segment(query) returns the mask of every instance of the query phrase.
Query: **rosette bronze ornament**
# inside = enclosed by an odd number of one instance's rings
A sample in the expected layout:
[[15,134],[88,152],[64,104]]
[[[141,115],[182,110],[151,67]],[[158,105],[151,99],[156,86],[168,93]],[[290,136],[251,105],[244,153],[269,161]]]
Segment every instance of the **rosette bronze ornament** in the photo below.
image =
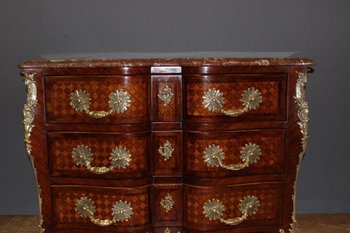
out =
[[75,201],[75,211],[82,217],[86,217],[90,219],[90,221],[96,225],[101,226],[107,226],[121,222],[128,221],[131,217],[133,214],[133,209],[130,203],[129,202],[120,200],[114,203],[112,209],[112,219],[99,219],[94,217],[95,211],[96,213],[96,208],[93,200],[90,199],[86,197],[83,197]]
[[262,101],[262,97],[261,92],[257,89],[252,87],[243,91],[240,101],[244,107],[237,109],[224,109],[225,100],[223,92],[217,89],[213,88],[206,90],[201,98],[203,99],[202,104],[203,106],[210,111],[215,112],[219,112],[224,114],[228,116],[235,117],[239,116],[251,110],[257,109]]
[[241,148],[240,154],[240,158],[242,161],[242,163],[225,165],[223,161],[225,158],[225,153],[221,147],[219,145],[213,144],[206,147],[203,154],[203,159],[207,166],[212,167],[220,167],[228,170],[232,170],[235,171],[244,169],[257,162],[260,158],[261,154],[261,150],[259,146],[257,144],[253,143],[247,143],[249,144],[245,144],[245,146]]
[[78,89],[73,91],[70,96],[70,104],[76,112],[85,112],[89,116],[95,118],[100,118],[108,116],[113,113],[117,113],[119,114],[124,112],[128,110],[131,105],[131,99],[130,94],[126,91],[121,90],[117,90],[109,95],[109,101],[108,101],[110,109],[106,111],[104,110],[94,111],[90,110],[91,100],[89,93],[82,89]]
[[71,152],[73,160],[75,161],[76,165],[85,167],[91,172],[97,174],[104,174],[113,170],[114,169],[123,169],[127,168],[130,164],[132,157],[128,149],[125,147],[120,146],[113,148],[111,153],[110,154],[109,160],[111,161],[111,165],[108,167],[102,166],[104,167],[95,167],[91,165],[93,158],[93,154],[91,150],[92,149],[87,146],[83,145],[77,145]]
[[237,225],[248,219],[249,216],[256,214],[260,206],[260,202],[256,196],[245,196],[240,202],[239,209],[242,215],[238,217],[230,219],[223,219],[222,217],[226,209],[226,208],[222,201],[215,199],[208,200],[203,206],[203,215],[207,218],[212,221],[218,220],[223,223],[229,225]]

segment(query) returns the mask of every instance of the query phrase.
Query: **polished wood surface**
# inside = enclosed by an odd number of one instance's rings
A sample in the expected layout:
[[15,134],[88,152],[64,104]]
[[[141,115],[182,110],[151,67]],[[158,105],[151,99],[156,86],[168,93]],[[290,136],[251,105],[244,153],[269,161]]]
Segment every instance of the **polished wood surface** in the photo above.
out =
[[[186,99],[184,109],[186,109],[185,116],[188,121],[213,122],[219,122],[223,121],[227,122],[234,121],[250,121],[255,119],[272,121],[285,120],[286,116],[286,83],[287,79],[286,74],[281,75],[271,74],[239,74],[233,75],[229,74],[201,75],[193,75],[184,75],[185,97]],[[203,95],[208,89],[213,89],[221,91],[225,100],[223,107],[224,110],[242,108],[241,98],[244,91],[249,88],[254,88],[260,91],[262,97],[262,101],[258,108],[250,111],[238,117],[228,117],[219,112],[210,111],[204,107],[202,103],[203,99]]]
[[[48,151],[50,166],[50,175],[53,177],[87,177],[116,179],[135,178],[149,176],[151,173],[151,164],[149,164],[149,156],[151,138],[148,132],[119,134],[111,133],[78,133],[74,132],[56,133],[50,132],[47,136]],[[92,159],[91,166],[98,167],[109,167],[112,165],[111,154],[115,148],[125,148],[130,155],[130,161],[125,167],[115,168],[108,172],[103,174],[96,174],[86,168],[86,166],[78,165],[72,157],[72,151],[78,146],[83,146],[89,148],[92,154]]]
[[132,213],[128,221],[122,221],[115,225],[103,227],[106,230],[116,232],[144,232],[151,223],[149,210],[150,196],[150,187],[124,188],[99,187],[97,188],[93,187],[71,186],[52,186],[52,192],[54,201],[53,206],[55,210],[55,229],[61,229],[80,228],[82,229],[98,231],[101,227],[94,225],[86,216],[85,218],[76,214],[76,209],[75,205],[77,200],[83,197],[87,197],[94,202],[96,209],[94,216],[95,218],[103,220],[113,218],[112,213],[113,204],[119,201],[121,201],[129,203],[132,209]]
[[[203,59],[186,59],[83,60],[79,61],[39,61],[29,62],[19,65],[23,73],[35,75],[38,99],[35,110],[34,127],[31,135],[32,151],[40,191],[41,205],[44,233],[117,232],[186,232],[262,232],[277,233],[282,228],[287,232],[293,222],[294,201],[295,193],[294,188],[300,154],[302,150],[301,141],[302,134],[298,125],[297,104],[295,100],[298,73],[306,73],[312,61],[300,58],[241,59],[237,58]],[[75,110],[70,104],[70,94],[76,89],[85,89],[91,96],[91,111],[107,111],[109,107],[108,96],[117,89],[127,90],[131,97],[131,107],[122,114],[113,113],[109,116],[96,119]],[[226,116],[222,113],[207,111],[202,104],[204,92],[210,87],[222,90],[225,100],[224,109],[235,109],[243,107],[240,99],[244,90],[252,87],[258,88],[262,96],[261,106],[236,117]],[[260,208],[256,214],[236,226],[225,225],[217,220],[211,221],[203,215],[203,205],[209,199],[220,199],[227,206],[224,218],[238,217],[237,206],[245,195],[254,195],[260,200]],[[126,198],[132,205],[135,215],[126,222],[116,223],[112,226],[104,227],[97,226],[77,213],[75,203],[81,197],[89,197],[98,205],[95,218],[112,219],[111,207],[118,198]],[[249,143],[259,144],[262,157],[255,163],[238,171],[230,171],[217,167],[208,167],[203,160],[203,152],[208,145],[218,144],[226,154],[225,164],[241,163],[240,148]],[[91,164],[97,167],[109,167],[111,150],[119,145],[127,148],[132,156],[129,167],[122,169],[115,169],[105,174],[92,174],[86,166],[77,166],[72,157],[72,150],[79,145],[87,145],[94,154]],[[171,97],[166,104],[159,96],[164,87],[172,91]],[[170,157],[164,156],[166,142],[171,146]],[[170,199],[172,204],[166,208],[160,202]],[[165,68],[171,64],[181,68]],[[152,69],[155,64],[158,69]]]
[[[113,124],[120,123],[128,124],[133,123],[145,122],[149,121],[149,101],[148,94],[150,86],[148,77],[140,75],[134,76],[74,76],[55,76],[45,77],[46,122],[54,124],[71,123]],[[115,91],[120,90],[125,91],[129,94],[131,103],[128,111],[119,113],[115,112],[109,116],[98,119],[89,116],[85,113],[76,111],[70,104],[71,100],[69,96],[77,90],[81,90],[89,94],[91,104],[89,110],[94,111],[107,111],[110,109],[109,102],[109,96]]]
[[185,227],[189,229],[189,232],[201,232],[212,231],[219,232],[231,229],[234,227],[228,225],[222,224],[219,219],[211,220],[207,217],[203,217],[203,207],[206,202],[210,200],[218,200],[222,202],[225,208],[222,218],[226,220],[243,216],[240,210],[240,204],[243,199],[248,196],[256,196],[260,204],[257,212],[246,220],[239,224],[239,228],[243,228],[249,226],[255,226],[254,230],[251,229],[247,232],[263,232],[267,228],[271,232],[273,231],[271,226],[278,225],[281,221],[282,216],[281,212],[281,208],[283,196],[283,183],[265,183],[261,182],[260,184],[248,184],[232,186],[209,187],[185,185],[185,210],[184,214],[185,218]]
[[[298,224],[295,232],[298,233],[348,233],[350,229],[350,214],[300,214],[296,216]],[[0,233],[39,233],[38,225],[39,223],[39,216],[0,216]],[[158,233],[163,233],[166,227],[159,227],[153,232]],[[170,227],[168,229],[176,233],[182,228]]]

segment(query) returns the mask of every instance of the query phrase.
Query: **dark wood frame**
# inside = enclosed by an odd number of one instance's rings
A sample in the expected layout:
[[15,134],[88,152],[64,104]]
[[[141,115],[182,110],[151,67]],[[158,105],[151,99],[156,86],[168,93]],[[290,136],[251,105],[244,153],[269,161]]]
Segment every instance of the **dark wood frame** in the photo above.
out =
[[[155,59],[113,60],[49,61],[32,61],[21,64],[20,68],[25,75],[35,74],[34,78],[37,90],[37,101],[34,111],[33,129],[30,136],[30,142],[32,146],[33,167],[36,172],[39,189],[39,193],[42,221],[42,227],[45,233],[65,233],[96,232],[79,229],[55,229],[54,197],[51,187],[87,186],[96,187],[127,187],[154,186],[151,193],[155,194],[158,187],[167,188],[180,187],[179,192],[183,193],[182,186],[186,190],[192,187],[206,187],[214,192],[219,186],[251,184],[266,182],[280,182],[283,187],[283,195],[281,203],[281,223],[271,225],[254,225],[234,228],[236,233],[258,232],[280,232],[280,228],[287,232],[294,232],[290,225],[294,223],[295,183],[301,160],[302,147],[301,140],[303,135],[298,124],[299,120],[295,99],[297,82],[299,73],[307,73],[309,66],[313,65],[312,61],[304,58],[268,59],[233,59]],[[135,179],[112,180],[99,177],[93,179],[72,177],[51,177],[49,173],[49,166],[47,144],[47,132],[117,132],[121,133],[132,132],[153,132],[163,134],[175,132],[204,131],[211,132],[227,130],[231,131],[248,129],[286,129],[285,149],[286,159],[284,173],[259,175],[239,176],[216,179],[202,179],[183,174],[180,166],[176,174],[158,176],[146,173],[142,177]],[[157,97],[154,91],[155,82],[162,79],[162,75],[166,78],[177,82],[176,97],[182,102],[176,102],[180,115],[176,112],[171,122],[152,121],[150,117],[148,121],[136,124],[115,124],[111,125],[99,124],[50,124],[45,121],[45,78],[52,76],[69,76],[88,76],[142,75],[149,79],[150,84],[147,90],[149,106],[157,101]],[[186,102],[186,77],[208,75],[213,76],[222,76],[227,74],[284,74],[286,83],[284,93],[287,108],[281,110],[286,112],[286,118],[262,121],[257,119],[230,121],[221,122],[227,118],[220,118],[195,122],[190,121],[185,112],[186,106],[179,107]],[[211,228],[196,229],[189,225],[184,226],[179,223],[183,220],[179,221],[174,225],[164,222],[160,225],[155,223],[136,229],[121,229],[125,232],[164,232],[167,226],[172,231],[180,231],[185,227],[186,232],[219,232]],[[182,73],[167,73],[167,67],[162,67],[165,74],[151,74],[151,66],[182,66]],[[151,219],[157,219],[157,208],[150,206]],[[159,119],[154,111],[149,107],[149,115],[155,120]],[[223,228],[219,233],[232,232],[232,228]],[[150,155],[155,152],[155,145],[150,146]],[[181,152],[184,147],[185,139],[179,146]],[[186,210],[186,198],[181,207]],[[153,164],[152,155],[148,163]],[[181,155],[179,159],[181,166],[183,162]],[[151,203],[155,205],[151,194]]]

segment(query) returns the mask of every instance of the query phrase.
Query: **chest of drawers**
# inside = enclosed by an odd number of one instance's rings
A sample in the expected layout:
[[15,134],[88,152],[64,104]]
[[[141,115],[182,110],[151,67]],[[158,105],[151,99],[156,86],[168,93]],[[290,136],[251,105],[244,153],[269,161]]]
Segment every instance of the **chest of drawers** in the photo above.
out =
[[27,97],[24,109],[25,143],[38,182],[42,232],[49,233],[141,232],[168,233],[226,232],[249,233],[257,232],[284,233],[295,231],[295,187],[298,170],[306,148],[308,133],[308,107],[305,97],[305,87],[308,69],[314,64],[311,60],[299,58],[242,58],[213,56],[205,58],[194,57],[174,58],[129,58],[77,60],[43,60],[31,61],[20,64],[27,90]]

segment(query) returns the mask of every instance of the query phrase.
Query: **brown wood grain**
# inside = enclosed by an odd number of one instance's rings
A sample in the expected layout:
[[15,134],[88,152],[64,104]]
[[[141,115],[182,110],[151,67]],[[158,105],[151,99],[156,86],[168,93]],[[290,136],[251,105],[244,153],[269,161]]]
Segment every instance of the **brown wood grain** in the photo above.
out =
[[[301,137],[295,97],[298,72],[306,72],[312,61],[304,58],[266,59],[229,58],[225,59],[173,59],[167,60],[153,59],[57,61],[32,61],[20,64],[21,72],[35,73],[38,101],[35,110],[34,126],[31,136],[32,154],[39,184],[44,233],[121,232],[164,232],[168,227],[171,232],[192,232],[247,233],[255,232],[278,233],[281,228],[288,230],[293,221],[295,183],[301,150]],[[75,213],[73,204],[78,194],[89,195],[97,200],[106,200],[99,212],[101,218],[111,217],[108,209],[117,196],[136,195],[134,201],[136,215],[121,227],[115,226],[104,228],[95,226]],[[123,117],[112,116],[104,119],[91,119],[81,113],[75,113],[69,105],[69,94],[74,88],[88,87],[97,110],[106,110],[109,94],[120,85],[133,92],[135,108]],[[95,165],[108,166],[109,150],[121,142],[130,145],[136,157],[131,170],[124,172],[115,171],[105,175],[94,175],[72,163],[70,154],[74,144],[85,143],[92,147],[96,155]],[[235,118],[205,111],[201,105],[203,90],[211,87],[224,88],[224,95],[232,98],[226,108],[240,108],[240,93],[248,86],[258,85],[264,95],[262,108]],[[208,168],[200,160],[202,151],[208,143],[219,143],[230,156],[230,163],[239,162],[239,148],[250,140],[262,143],[263,159],[250,168],[235,172]],[[203,214],[203,204],[207,198],[221,198],[228,207],[224,217],[233,217],[239,215],[235,207],[243,196],[250,193],[259,196],[263,205],[257,215],[236,226],[227,226],[216,221],[209,221]],[[160,87],[167,83],[174,91],[174,98],[166,108],[160,103],[157,95]],[[172,160],[164,162],[158,151],[159,146],[166,140],[172,141],[175,149]],[[182,66],[182,74],[150,74],[153,65],[160,66]],[[174,197],[175,202],[173,215],[167,213],[159,206],[159,202],[169,191]],[[66,86],[62,89],[52,88],[56,81],[62,81],[58,86]],[[69,208],[68,222],[65,208]]]

